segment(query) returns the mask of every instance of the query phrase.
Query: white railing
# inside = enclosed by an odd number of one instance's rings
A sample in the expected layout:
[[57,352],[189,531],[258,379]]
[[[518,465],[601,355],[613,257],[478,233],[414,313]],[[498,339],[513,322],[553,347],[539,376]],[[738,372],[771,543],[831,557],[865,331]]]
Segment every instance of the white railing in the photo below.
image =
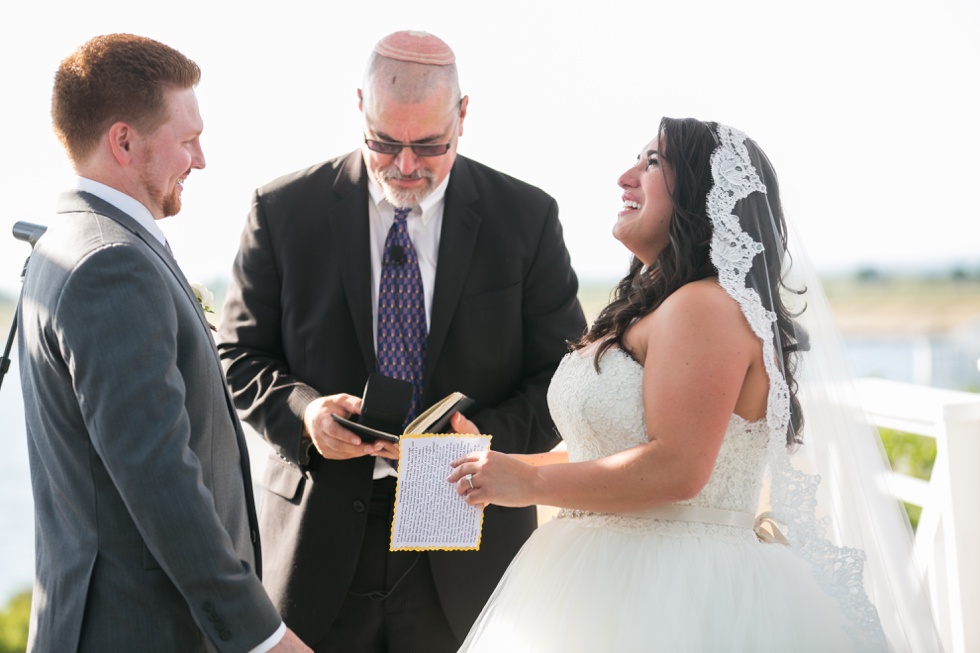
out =
[[928,582],[933,607],[946,653],[974,653],[980,651],[980,550],[980,426],[980,394],[952,391],[877,379],[863,379],[857,384],[861,401],[870,419],[877,426],[935,438],[937,445],[937,456],[930,480],[924,481],[895,473],[891,486],[897,499],[923,507],[915,538],[916,556]]

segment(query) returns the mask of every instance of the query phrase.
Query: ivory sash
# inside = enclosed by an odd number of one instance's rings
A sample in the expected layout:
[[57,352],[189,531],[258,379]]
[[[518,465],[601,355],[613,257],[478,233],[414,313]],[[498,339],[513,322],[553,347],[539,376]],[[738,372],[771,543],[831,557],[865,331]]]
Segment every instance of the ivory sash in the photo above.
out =
[[625,513],[624,516],[663,520],[695,522],[754,529],[756,518],[754,514],[707,507],[670,504],[635,512]]
[[789,545],[788,541],[776,525],[771,513],[765,512],[757,516],[751,513],[706,507],[670,504],[636,512],[624,513],[624,516],[662,520],[697,522],[718,525],[746,528],[754,531],[760,541],[764,543],[774,543]]

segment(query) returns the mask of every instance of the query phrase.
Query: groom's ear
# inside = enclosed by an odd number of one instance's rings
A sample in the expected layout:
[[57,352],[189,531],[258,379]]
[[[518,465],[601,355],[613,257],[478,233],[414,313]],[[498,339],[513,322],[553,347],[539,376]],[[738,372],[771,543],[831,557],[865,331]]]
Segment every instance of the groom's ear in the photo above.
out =
[[136,135],[134,130],[128,123],[122,122],[115,122],[109,129],[108,136],[110,149],[117,162],[122,165],[127,165],[132,162],[133,155],[132,153],[133,141]]

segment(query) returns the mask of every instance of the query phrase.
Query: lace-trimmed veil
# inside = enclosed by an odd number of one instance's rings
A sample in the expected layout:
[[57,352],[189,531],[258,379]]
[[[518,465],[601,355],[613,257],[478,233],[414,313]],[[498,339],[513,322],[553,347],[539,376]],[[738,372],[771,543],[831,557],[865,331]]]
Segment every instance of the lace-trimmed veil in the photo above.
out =
[[[713,227],[711,258],[723,287],[739,304],[749,324],[761,340],[770,384],[767,413],[769,432],[767,490],[759,512],[770,511],[790,542],[791,550],[808,565],[819,584],[838,601],[850,621],[849,630],[858,651],[942,651],[928,602],[928,593],[914,562],[911,531],[903,507],[886,492],[888,467],[877,433],[865,422],[826,299],[799,243],[790,238],[787,251],[783,230],[773,215],[766,187],[777,188],[774,170],[760,148],[740,131],[717,124],[717,146],[711,158],[713,185],[707,197],[707,211]],[[798,435],[792,430],[791,395],[783,370],[783,346],[809,342],[810,349],[800,354],[795,376],[806,425]],[[781,301],[792,311],[801,330],[783,344],[773,303]],[[786,287],[807,290],[800,296],[772,286],[770,269],[780,270]]]

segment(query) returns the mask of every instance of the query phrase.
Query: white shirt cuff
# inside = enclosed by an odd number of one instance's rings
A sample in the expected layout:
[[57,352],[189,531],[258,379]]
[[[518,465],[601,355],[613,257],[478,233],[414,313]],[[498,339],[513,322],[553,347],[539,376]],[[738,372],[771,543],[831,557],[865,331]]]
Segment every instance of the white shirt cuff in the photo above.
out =
[[287,629],[285,624],[283,621],[276,631],[272,635],[250,651],[248,653],[266,653],[279,643],[285,635]]

